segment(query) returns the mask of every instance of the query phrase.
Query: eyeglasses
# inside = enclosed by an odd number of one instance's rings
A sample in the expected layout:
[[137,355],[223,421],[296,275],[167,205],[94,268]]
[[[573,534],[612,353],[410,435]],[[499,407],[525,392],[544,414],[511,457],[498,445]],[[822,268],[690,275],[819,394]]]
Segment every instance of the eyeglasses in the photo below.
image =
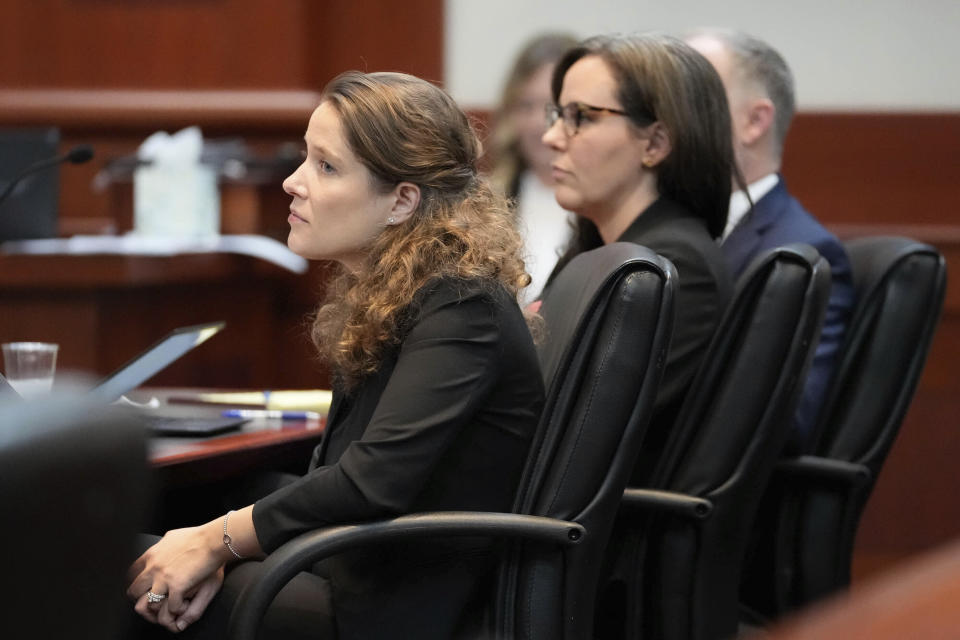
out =
[[545,114],[547,129],[551,128],[557,120],[562,119],[564,131],[569,138],[576,135],[587,113],[601,113],[624,116],[628,115],[625,111],[609,108],[594,106],[576,102],[572,102],[562,107],[556,104],[547,104],[545,108]]

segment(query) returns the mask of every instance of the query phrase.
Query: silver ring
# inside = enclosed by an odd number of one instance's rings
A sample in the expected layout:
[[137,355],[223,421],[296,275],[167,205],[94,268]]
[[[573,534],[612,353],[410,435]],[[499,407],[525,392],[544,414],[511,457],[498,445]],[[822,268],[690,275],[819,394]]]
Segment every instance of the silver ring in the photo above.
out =
[[147,603],[158,603],[162,601],[167,598],[167,594],[156,594],[151,591],[147,591]]

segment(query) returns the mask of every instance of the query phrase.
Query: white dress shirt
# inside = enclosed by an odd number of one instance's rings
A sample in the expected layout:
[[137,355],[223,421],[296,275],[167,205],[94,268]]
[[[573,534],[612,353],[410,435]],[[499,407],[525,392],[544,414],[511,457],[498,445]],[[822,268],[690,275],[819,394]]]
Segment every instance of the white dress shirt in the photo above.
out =
[[[722,242],[733,231],[750,210],[750,202],[743,190],[737,190],[731,194],[727,222],[722,237]],[[751,200],[755,203],[772,190],[779,181],[779,176],[775,173],[771,173],[746,186]]]
[[525,243],[524,254],[526,269],[532,279],[531,284],[521,292],[521,304],[526,305],[539,297],[545,284],[557,261],[572,236],[574,215],[561,208],[557,203],[552,188],[542,183],[533,173],[528,171],[521,178],[517,211],[519,222],[519,229]]

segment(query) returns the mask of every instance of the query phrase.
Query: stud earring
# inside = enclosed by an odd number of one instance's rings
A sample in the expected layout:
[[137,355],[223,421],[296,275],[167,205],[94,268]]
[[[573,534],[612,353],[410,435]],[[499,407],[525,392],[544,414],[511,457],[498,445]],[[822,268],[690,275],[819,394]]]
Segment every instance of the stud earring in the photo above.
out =
[[393,217],[388,217],[387,221],[388,225],[392,225],[395,224],[395,218]]

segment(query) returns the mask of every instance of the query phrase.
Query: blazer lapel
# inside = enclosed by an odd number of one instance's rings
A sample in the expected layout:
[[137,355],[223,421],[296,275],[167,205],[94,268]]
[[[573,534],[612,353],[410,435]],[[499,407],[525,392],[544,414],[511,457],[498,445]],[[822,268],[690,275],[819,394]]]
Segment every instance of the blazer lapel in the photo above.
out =
[[748,215],[730,234],[722,243],[723,251],[732,274],[736,277],[747,267],[760,248],[763,236],[769,226],[775,222],[778,211],[787,194],[782,177],[773,189],[754,204],[753,210]]
[[757,251],[762,237],[751,220],[742,221],[727,237],[721,245],[725,259],[732,275],[736,278],[745,269],[749,260]]

